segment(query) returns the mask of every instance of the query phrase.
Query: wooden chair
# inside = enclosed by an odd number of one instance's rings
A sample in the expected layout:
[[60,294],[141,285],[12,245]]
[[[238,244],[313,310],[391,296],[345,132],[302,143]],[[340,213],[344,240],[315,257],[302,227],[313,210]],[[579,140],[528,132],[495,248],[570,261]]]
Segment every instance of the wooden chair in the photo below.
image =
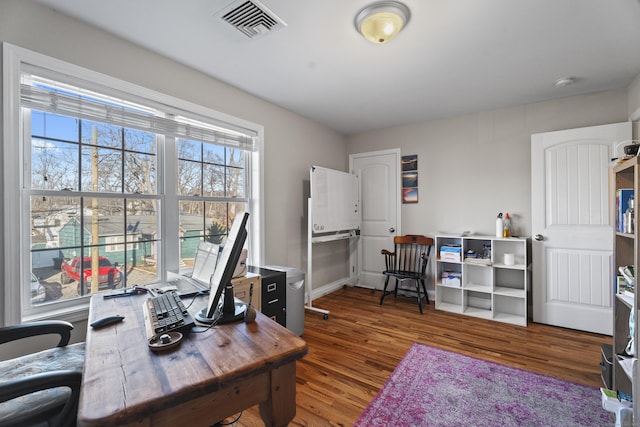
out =
[[[425,283],[426,269],[431,249],[433,245],[433,239],[431,238],[419,235],[394,236],[394,252],[384,249],[380,252],[385,256],[385,282],[380,301],[380,305],[382,305],[385,297],[389,294],[393,293],[395,298],[399,289],[403,291],[416,294],[420,312],[423,313],[423,305],[422,303],[423,295],[428,305],[429,301]],[[415,289],[409,288],[399,288],[400,284],[408,279],[415,283]],[[395,285],[393,290],[387,290],[391,276],[395,278]]]
[[42,321],[11,326],[0,328],[0,344],[9,343],[28,337],[51,334],[58,335],[60,339],[56,347],[0,362],[0,426],[75,426],[85,352],[85,343],[68,345],[73,327],[70,323],[61,321]]

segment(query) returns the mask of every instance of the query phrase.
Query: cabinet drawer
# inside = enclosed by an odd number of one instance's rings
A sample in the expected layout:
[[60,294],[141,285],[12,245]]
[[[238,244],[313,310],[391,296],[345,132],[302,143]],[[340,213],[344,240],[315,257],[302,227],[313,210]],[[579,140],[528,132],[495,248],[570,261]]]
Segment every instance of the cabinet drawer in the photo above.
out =
[[281,311],[284,306],[285,308],[285,302],[280,298],[275,297],[270,299],[263,299],[262,312],[268,315],[272,314],[278,311]]
[[286,311],[285,307],[281,307],[268,312],[261,312],[265,315],[278,323],[283,326],[286,327]]
[[286,289],[285,278],[275,277],[262,277],[262,297],[265,304],[270,300],[276,299],[280,299],[284,300],[286,293]]

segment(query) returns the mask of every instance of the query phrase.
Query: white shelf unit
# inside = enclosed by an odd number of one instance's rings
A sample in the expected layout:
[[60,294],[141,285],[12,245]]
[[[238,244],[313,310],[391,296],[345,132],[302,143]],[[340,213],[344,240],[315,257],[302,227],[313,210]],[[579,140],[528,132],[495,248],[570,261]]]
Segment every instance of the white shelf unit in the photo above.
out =
[[[435,309],[524,326],[528,324],[527,302],[529,286],[529,273],[528,240],[523,238],[500,238],[488,236],[470,236],[438,235],[435,242],[436,250],[435,286],[436,292]],[[460,260],[442,259],[440,255],[442,246],[453,246],[460,247],[461,256]],[[479,260],[465,257],[466,253],[471,250],[481,257],[486,248],[490,248],[490,258]],[[459,286],[443,282],[443,272],[447,276],[460,276]],[[504,254],[514,254],[514,265],[504,265]]]

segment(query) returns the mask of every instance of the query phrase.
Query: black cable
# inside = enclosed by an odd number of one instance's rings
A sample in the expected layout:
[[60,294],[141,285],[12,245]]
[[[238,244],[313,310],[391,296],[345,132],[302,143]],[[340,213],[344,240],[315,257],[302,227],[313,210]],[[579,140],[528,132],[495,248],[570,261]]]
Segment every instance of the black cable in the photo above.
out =
[[186,307],[186,309],[189,309],[194,302],[195,302],[196,298],[200,296],[207,295],[208,293],[208,291],[199,291],[193,296],[190,302]]
[[[207,326],[202,326],[198,325],[193,328],[192,327],[191,333],[203,333],[208,331],[218,324],[216,320],[215,322],[213,322]],[[195,328],[205,328],[203,329],[195,330],[197,329]]]
[[221,421],[214,424],[213,425],[212,427],[216,427],[227,426],[232,425],[239,421],[243,413],[243,411],[241,411],[235,419],[231,421],[227,422]]
[[[195,328],[192,329],[192,333],[202,333],[206,332],[219,324],[217,319],[210,324],[205,327],[206,326],[201,326],[199,325],[195,327],[200,327],[205,329],[195,330]],[[188,309],[193,303],[198,296],[206,295],[210,294],[208,290],[204,290],[206,291],[201,291],[199,292],[195,295],[194,296],[192,300],[186,308]]]

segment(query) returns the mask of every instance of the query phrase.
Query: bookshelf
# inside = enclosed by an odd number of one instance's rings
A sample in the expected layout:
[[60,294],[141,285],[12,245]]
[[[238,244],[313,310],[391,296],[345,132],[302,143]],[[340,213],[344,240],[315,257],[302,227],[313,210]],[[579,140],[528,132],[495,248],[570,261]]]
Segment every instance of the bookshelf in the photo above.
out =
[[[521,238],[501,238],[486,236],[463,236],[441,235],[436,237],[437,258],[435,272],[436,296],[435,309],[524,326],[527,325],[527,304],[529,285],[529,273],[528,240]],[[466,256],[469,250],[475,253],[477,258]],[[505,264],[505,254],[511,259]]]
[[[622,295],[616,292],[613,297],[613,389],[635,395],[639,386],[637,379],[636,364],[638,352],[638,299],[636,291],[632,296]],[[634,189],[634,195],[639,195],[640,161],[638,157],[634,157],[612,167],[612,214],[615,215],[613,265],[616,276],[620,266],[637,266],[640,252],[640,240],[637,227],[634,226],[632,231],[619,229],[620,213],[625,208],[619,206],[618,195],[620,189]],[[629,316],[633,311],[635,320],[633,349],[635,357],[623,357],[630,337]],[[634,418],[638,421],[638,399],[634,399]],[[612,289],[618,289],[617,284],[618,279],[614,275]],[[638,222],[634,220],[634,225]]]

